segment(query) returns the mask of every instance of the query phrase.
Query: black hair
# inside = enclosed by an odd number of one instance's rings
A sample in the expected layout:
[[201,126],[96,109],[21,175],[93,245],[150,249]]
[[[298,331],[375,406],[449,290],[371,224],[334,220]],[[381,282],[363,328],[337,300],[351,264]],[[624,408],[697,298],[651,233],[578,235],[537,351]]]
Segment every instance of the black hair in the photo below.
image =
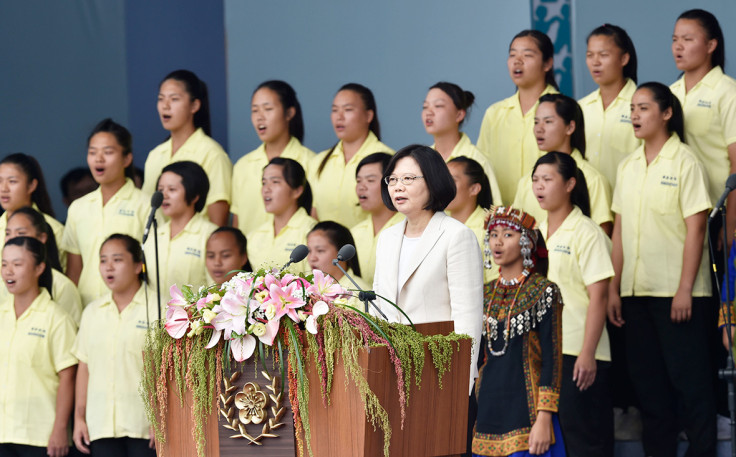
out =
[[475,97],[473,93],[469,91],[465,91],[456,84],[448,82],[441,81],[430,87],[429,90],[433,89],[437,89],[441,90],[451,98],[456,109],[465,111],[466,113],[465,117],[460,121],[459,126],[463,124],[470,114],[470,109],[473,104]]
[[63,198],[69,198],[70,192],[70,187],[86,178],[94,180],[93,176],[91,172],[88,167],[77,167],[70,170],[65,174],[63,176],[60,181],[60,186]]
[[171,79],[180,82],[184,85],[185,91],[189,94],[192,101],[196,100],[200,100],[200,107],[198,111],[194,113],[193,122],[195,128],[202,128],[205,134],[211,137],[211,126],[209,104],[208,89],[206,83],[198,78],[196,74],[188,70],[180,69],[170,73],[163,79],[159,85],[159,89],[164,82]]
[[612,38],[616,46],[624,53],[629,55],[629,61],[623,68],[623,77],[632,79],[637,84],[637,73],[638,63],[636,51],[633,42],[627,32],[622,28],[618,26],[606,23],[594,29],[588,36],[585,42],[589,42],[592,36],[606,36]]
[[[139,241],[132,237],[126,234],[114,233],[107,237],[100,246],[100,254],[102,249],[108,242],[117,240],[122,242],[127,252],[131,254],[134,263],[144,263],[144,255]],[[137,278],[143,282],[148,282],[147,277],[147,273],[143,267]]]
[[[517,38],[528,37],[534,40],[542,55],[543,62],[546,62],[554,58],[554,46],[548,35],[540,31],[531,29],[526,29],[515,35],[511,41],[509,47],[510,47]],[[554,65],[545,73],[545,82],[549,85],[553,86],[556,90],[560,90],[556,81],[554,71]]]
[[[128,129],[112,120],[111,118],[105,118],[96,125],[88,137],[87,142],[89,144],[93,136],[99,133],[109,133],[114,136],[117,142],[121,146],[123,158],[124,157],[132,153],[132,136]],[[134,177],[134,167],[132,159],[130,165],[125,168],[125,177],[133,179]]]
[[725,70],[725,44],[723,32],[717,19],[712,13],[702,9],[692,9],[682,13],[677,20],[684,19],[696,20],[704,30],[709,40],[713,39],[717,40],[717,45],[711,56],[711,64],[713,67],[720,66],[722,70]]
[[33,180],[37,181],[36,189],[31,194],[30,198],[32,203],[36,204],[40,211],[54,217],[54,212],[47,189],[42,169],[37,160],[32,156],[20,152],[18,153],[13,153],[4,157],[0,162],[0,165],[5,164],[13,165],[20,169],[24,175],[25,173],[29,186]]
[[586,144],[584,118],[582,110],[576,100],[563,94],[556,93],[554,94],[546,94],[540,97],[539,104],[546,102],[553,103],[557,115],[561,117],[567,126],[573,121],[575,122],[575,129],[570,138],[571,148],[579,150],[582,156],[585,157]]
[[356,179],[360,170],[363,166],[375,163],[381,163],[381,171],[382,175],[388,165],[392,157],[389,153],[377,152],[377,153],[373,153],[363,158],[358,164],[356,168]]
[[667,124],[668,133],[676,133],[680,139],[681,142],[685,142],[684,116],[682,107],[678,98],[673,94],[668,86],[658,82],[648,82],[640,85],[636,90],[646,89],[650,91],[652,97],[659,107],[660,111],[664,112],[670,107],[672,111],[672,115]]
[[[352,91],[359,95],[365,106],[365,109],[373,112],[373,117],[369,125],[369,129],[377,138],[380,142],[381,137],[380,130],[380,125],[375,98],[371,90],[363,85],[356,83],[346,83],[338,91],[338,93],[342,91]],[[337,145],[337,142],[325,155],[320,164],[317,171],[317,176],[320,177],[327,161],[334,151],[334,150]]]
[[46,259],[48,266],[62,273],[62,268],[60,263],[58,245],[52,229],[42,214],[30,207],[26,206],[18,209],[12,215],[8,217],[8,225],[12,218],[18,215],[23,215],[27,217],[31,225],[37,234],[45,233],[47,238],[46,243]]
[[[188,205],[194,203],[194,208],[195,212],[200,212],[206,206],[206,201],[210,186],[208,176],[201,166],[194,162],[190,161],[182,161],[172,163],[163,168],[161,174],[162,175],[166,172],[171,172],[181,177],[181,181],[185,191],[185,200]],[[199,197],[195,202],[195,197]],[[158,181],[160,181],[160,175]]]
[[590,206],[590,200],[586,180],[584,174],[578,167],[574,159],[568,154],[556,151],[550,151],[537,160],[532,171],[532,177],[539,165],[548,164],[556,166],[557,171],[565,182],[569,181],[571,178],[575,178],[576,183],[570,195],[570,202],[574,205],[579,207],[585,216],[590,217],[591,213]]
[[295,91],[292,86],[285,82],[280,80],[270,80],[262,83],[254,90],[253,95],[259,90],[263,88],[269,89],[276,93],[283,108],[284,116],[289,108],[294,108],[295,113],[289,122],[289,134],[297,139],[302,143],[304,139],[304,127],[302,111]]
[[291,189],[296,189],[303,186],[303,191],[297,202],[298,206],[304,208],[308,214],[311,212],[313,198],[311,188],[306,176],[304,168],[296,160],[280,157],[276,157],[269,162],[264,169],[270,165],[276,165],[281,166],[284,179]]
[[[221,226],[211,233],[208,239],[210,239],[216,234],[223,233],[232,235],[238,250],[241,255],[244,254],[247,256],[247,239],[245,235],[238,228],[227,226]],[[252,271],[252,267],[249,260],[246,256],[246,263],[240,268],[244,271]]]
[[[318,231],[323,231],[332,245],[339,251],[345,244],[355,245],[354,239],[349,229],[339,223],[332,221],[321,221],[314,226],[310,231],[308,235]],[[361,273],[357,252],[347,263],[348,268],[353,270],[354,274],[360,277]]]
[[36,266],[37,266],[44,262],[44,268],[38,280],[38,286],[46,288],[49,294],[53,298],[52,294],[53,280],[51,267],[47,264],[46,251],[46,245],[36,238],[25,236],[20,236],[5,241],[5,247],[12,246],[18,246],[23,248],[29,252],[33,257]]
[[444,211],[447,206],[455,197],[457,190],[453,179],[446,164],[438,152],[427,146],[415,144],[404,147],[398,151],[392,158],[384,172],[381,182],[381,193],[384,204],[392,211],[397,211],[392,201],[385,179],[392,174],[398,161],[406,157],[410,157],[415,160],[420,169],[429,193],[429,200],[423,209],[435,212]]
[[480,184],[481,188],[477,196],[476,205],[488,210],[492,204],[492,195],[489,180],[483,169],[482,165],[475,160],[465,156],[459,156],[447,162],[447,164],[454,163],[461,164],[463,167],[463,172],[469,179],[471,185],[476,184]]

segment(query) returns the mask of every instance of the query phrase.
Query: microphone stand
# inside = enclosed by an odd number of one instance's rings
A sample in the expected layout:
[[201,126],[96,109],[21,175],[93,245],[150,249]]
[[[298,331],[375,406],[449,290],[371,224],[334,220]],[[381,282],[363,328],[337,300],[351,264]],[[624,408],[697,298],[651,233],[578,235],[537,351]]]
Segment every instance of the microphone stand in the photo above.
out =
[[[730,288],[730,282],[728,278],[728,259],[729,255],[727,247],[728,245],[728,231],[726,223],[726,212],[723,204],[716,210],[720,211],[724,238],[723,254],[724,266],[724,279],[725,295],[726,299],[721,306],[725,308],[726,324],[725,328],[728,342],[728,355],[726,367],[718,370],[718,377],[727,383],[728,391],[727,397],[730,416],[731,440],[731,453],[732,457],[736,457],[736,398],[735,385],[736,369],[734,362],[733,343],[731,333],[731,311]],[[708,218],[708,226],[710,226],[711,218]],[[716,272],[715,265],[713,267],[714,274]],[[718,278],[716,278],[716,284],[718,284]]]
[[152,223],[153,225],[154,247],[154,252],[156,272],[156,291],[158,314],[158,320],[161,321],[161,298],[160,289],[161,291],[160,276],[159,258],[157,220],[154,216]]
[[356,282],[342,267],[339,263],[338,259],[333,259],[332,263],[339,268],[342,273],[346,276],[359,291],[358,297],[364,304],[364,308],[366,315],[369,311],[369,303],[385,320],[389,321],[387,317],[382,311],[374,302],[376,295],[374,291],[364,291]]

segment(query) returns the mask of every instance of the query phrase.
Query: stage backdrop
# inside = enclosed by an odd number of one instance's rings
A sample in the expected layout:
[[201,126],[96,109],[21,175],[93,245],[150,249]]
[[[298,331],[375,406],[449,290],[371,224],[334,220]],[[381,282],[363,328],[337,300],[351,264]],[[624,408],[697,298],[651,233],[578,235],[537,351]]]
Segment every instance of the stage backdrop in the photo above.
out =
[[331,102],[338,88],[346,82],[358,82],[371,88],[376,97],[384,142],[395,149],[413,143],[431,144],[432,138],[425,132],[421,122],[421,108],[428,86],[442,80],[453,82],[476,94],[476,104],[464,129],[475,143],[484,111],[491,103],[514,93],[514,87],[509,78],[506,63],[509,42],[514,35],[531,24],[530,2],[514,0],[465,0],[449,2],[445,0],[412,0],[406,1],[376,0],[368,2],[336,2],[331,0],[247,2],[239,0],[225,0],[225,23],[227,40],[228,110],[229,152],[234,161],[260,144],[250,122],[250,97],[257,84],[268,79],[283,79],[290,83],[297,91],[305,116],[306,145],[317,152],[332,146],[336,141],[330,121]]

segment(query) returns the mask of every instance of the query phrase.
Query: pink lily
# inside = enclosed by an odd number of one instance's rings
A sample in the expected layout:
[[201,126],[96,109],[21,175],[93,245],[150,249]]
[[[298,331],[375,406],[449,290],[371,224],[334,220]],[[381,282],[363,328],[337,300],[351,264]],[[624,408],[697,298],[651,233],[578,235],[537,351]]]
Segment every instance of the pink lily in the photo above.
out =
[[[270,282],[269,289],[270,298],[261,305],[264,310],[269,304],[273,304],[276,310],[276,313],[273,320],[277,321],[286,314],[296,322],[300,322],[296,309],[305,305],[305,301],[293,295],[299,286],[294,282],[284,287],[276,280]],[[268,277],[265,283],[269,284]]]
[[200,310],[204,308],[211,303],[216,300],[220,298],[218,294],[208,293],[208,295],[199,299],[196,304],[198,310]]
[[183,307],[171,305],[167,309],[165,329],[170,336],[175,339],[179,339],[183,337],[190,325],[188,313]]
[[313,285],[309,286],[307,290],[308,292],[323,298],[330,299],[346,292],[331,276],[327,275],[320,270],[314,268],[313,273]]
[[189,304],[184,297],[181,291],[176,284],[172,284],[170,288],[170,294],[172,298],[168,303],[168,305],[173,306],[188,306]]
[[222,298],[219,305],[221,312],[210,322],[216,330],[220,330],[224,331],[224,339],[230,339],[233,332],[240,335],[246,334],[246,321],[249,316],[250,310],[246,301],[238,294],[232,291],[228,291]]

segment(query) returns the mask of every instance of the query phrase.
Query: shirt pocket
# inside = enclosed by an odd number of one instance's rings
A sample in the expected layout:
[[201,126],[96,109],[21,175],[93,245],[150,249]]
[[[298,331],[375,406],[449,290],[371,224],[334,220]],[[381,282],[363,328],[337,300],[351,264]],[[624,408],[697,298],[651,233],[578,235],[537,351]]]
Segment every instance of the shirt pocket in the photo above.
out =
[[679,184],[676,178],[666,176],[662,176],[653,193],[651,203],[655,212],[662,215],[676,215],[679,211]]
[[713,122],[714,109],[710,100],[698,99],[696,106],[689,108],[686,113],[685,119],[686,133],[693,136],[699,136],[707,134]]

